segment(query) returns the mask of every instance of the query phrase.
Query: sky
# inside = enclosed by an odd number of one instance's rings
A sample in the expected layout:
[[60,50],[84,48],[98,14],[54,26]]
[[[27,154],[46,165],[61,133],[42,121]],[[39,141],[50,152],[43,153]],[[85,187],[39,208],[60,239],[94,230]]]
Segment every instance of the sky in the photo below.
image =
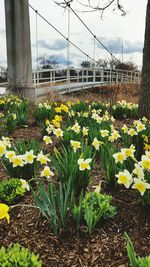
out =
[[[87,10],[74,0],[72,1],[71,6],[78,14],[93,33],[108,49],[116,57],[124,62],[131,61],[136,64],[141,68],[142,64],[142,53],[144,41],[145,22],[146,8],[147,0],[120,0],[126,12],[126,16],[121,16],[121,14],[118,10],[114,10],[115,6],[111,7],[104,13],[102,19],[99,12],[81,12],[82,10],[86,11]],[[58,62],[59,66],[63,66],[66,67],[68,60],[68,50],[69,52],[69,62],[70,66],[80,66],[81,62],[89,59],[72,45],[68,46],[66,40],[51,27],[39,17],[37,17],[37,35],[36,32],[36,14],[30,7],[30,22],[31,44],[33,68],[35,68],[37,64],[37,57],[53,58]],[[94,38],[88,31],[74,14],[70,11],[70,29],[68,32],[68,11],[62,8],[52,0],[29,0],[30,4],[65,36],[68,37],[68,33],[69,31],[70,40],[92,58],[95,58],[96,61],[100,59],[112,59],[108,52],[104,50],[98,42],[94,42]],[[4,5],[4,0],[0,0],[0,66],[7,65],[6,46],[5,24]],[[86,3],[88,0],[82,0],[82,3]],[[106,2],[108,0],[101,0],[102,3]],[[55,0],[61,2],[61,0]]]

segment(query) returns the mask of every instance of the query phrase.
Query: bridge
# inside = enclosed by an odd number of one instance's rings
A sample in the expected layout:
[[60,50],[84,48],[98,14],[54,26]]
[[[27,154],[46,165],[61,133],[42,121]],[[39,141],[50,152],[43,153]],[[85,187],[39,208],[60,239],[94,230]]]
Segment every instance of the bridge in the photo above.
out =
[[[112,69],[92,68],[58,68],[56,69],[49,69],[33,70],[32,75],[33,85],[35,89],[36,97],[40,96],[51,91],[52,90],[61,94],[68,93],[85,89],[92,88],[100,87],[106,85],[118,84],[129,83],[140,83],[140,79],[141,73],[132,71],[122,70],[117,69],[117,70]],[[0,72],[0,81],[6,80],[6,72],[1,67]],[[0,94],[4,94],[5,90],[6,83],[0,83],[1,89]]]
[[[74,11],[69,5],[67,5],[68,15],[68,32],[67,37],[61,32],[48,20],[26,1],[22,0],[5,0],[5,14],[6,26],[7,48],[7,61],[8,65],[7,76],[7,86],[10,90],[10,92],[17,93],[17,92],[29,98],[34,101],[36,97],[44,94],[52,90],[62,93],[75,91],[88,88],[99,87],[103,85],[107,85],[123,83],[139,83],[141,74],[138,72],[107,68],[107,69],[97,67],[96,55],[95,54],[96,42],[103,47],[106,51],[116,62],[120,62],[104,44],[97,37]],[[37,70],[32,71],[31,56],[30,26],[29,18],[29,6],[35,14],[36,18],[36,38],[37,60],[38,63],[38,38],[37,34],[38,30],[37,25],[37,18],[38,16],[49,26],[64,38],[67,42],[67,64],[66,68],[48,69],[39,69],[37,65]],[[94,41],[93,52],[93,58],[85,51],[72,42],[70,38],[70,8],[73,15],[75,15],[91,34]],[[70,67],[69,59],[70,57],[70,45],[74,46],[85,57],[92,62],[92,67],[88,68],[74,68]],[[0,69],[0,81],[5,80],[5,76],[6,74],[3,69]],[[1,92],[4,92],[6,84],[2,82],[1,87]]]
[[49,69],[35,70],[32,75],[35,88],[41,88],[41,90],[36,90],[36,96],[50,91],[51,90],[58,92],[62,94],[64,93],[68,93],[85,89],[92,88],[100,87],[104,85],[120,84],[125,83],[140,83],[140,79],[141,73],[132,71],[120,70],[119,69],[115,70],[98,68],[68,68],[64,69]]

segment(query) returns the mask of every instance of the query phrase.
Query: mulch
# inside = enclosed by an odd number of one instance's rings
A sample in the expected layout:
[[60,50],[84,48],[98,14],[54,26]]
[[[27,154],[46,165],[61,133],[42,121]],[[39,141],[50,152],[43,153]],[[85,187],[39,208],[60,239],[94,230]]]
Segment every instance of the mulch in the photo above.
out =
[[[43,263],[42,267],[80,267],[125,267],[129,266],[126,249],[126,242],[124,236],[124,232],[127,232],[133,243],[136,251],[139,256],[150,255],[150,207],[144,207],[142,206],[138,192],[132,190],[128,190],[121,186],[114,188],[110,188],[104,184],[102,186],[103,193],[111,194],[112,198],[112,203],[117,209],[117,214],[111,220],[99,222],[91,236],[88,233],[87,228],[84,224],[79,230],[76,229],[74,220],[70,220],[66,228],[59,237],[55,237],[51,230],[51,226],[38,210],[34,208],[24,207],[17,207],[10,210],[10,214],[11,220],[9,226],[4,219],[0,221],[0,246],[6,246],[12,243],[18,242],[36,253],[38,253]],[[11,137],[15,139],[18,138],[33,137],[40,141],[42,137],[40,128],[33,123],[32,119],[29,128],[19,128],[12,133]],[[93,178],[88,190],[91,190],[93,185],[97,185],[99,181],[103,177],[103,173],[99,167],[96,166],[92,174]],[[20,204],[34,205],[32,197],[29,192],[27,195],[23,197],[19,203]],[[0,164],[0,179],[5,179],[6,173],[2,166]],[[121,124],[124,124],[124,121],[116,123],[119,128]]]

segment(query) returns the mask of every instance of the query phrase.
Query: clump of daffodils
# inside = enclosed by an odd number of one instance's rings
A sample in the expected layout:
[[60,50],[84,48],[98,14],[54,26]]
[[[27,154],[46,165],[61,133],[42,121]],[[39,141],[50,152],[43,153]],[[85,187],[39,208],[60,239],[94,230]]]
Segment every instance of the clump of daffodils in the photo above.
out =
[[114,156],[116,162],[120,161],[122,164],[127,157],[131,157],[136,161],[134,164],[134,168],[131,173],[126,169],[124,171],[120,171],[116,176],[118,178],[117,182],[119,183],[117,184],[122,184],[127,188],[132,187],[130,188],[138,190],[142,197],[150,188],[150,152],[146,151],[146,154],[141,156],[141,161],[137,162],[134,158],[134,149],[133,147],[130,149],[122,149],[122,152],[118,153],[112,156]]

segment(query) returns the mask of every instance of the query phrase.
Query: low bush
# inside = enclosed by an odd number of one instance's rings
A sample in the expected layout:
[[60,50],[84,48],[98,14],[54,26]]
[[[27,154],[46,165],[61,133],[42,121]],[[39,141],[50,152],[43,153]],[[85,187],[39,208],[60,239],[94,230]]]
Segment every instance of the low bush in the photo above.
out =
[[28,250],[28,249],[21,246],[19,246],[21,245],[17,243],[13,245],[11,245],[7,248],[3,247],[1,247],[0,252],[0,266],[3,267],[41,267],[42,265],[42,263],[40,259],[39,261],[39,256]]

